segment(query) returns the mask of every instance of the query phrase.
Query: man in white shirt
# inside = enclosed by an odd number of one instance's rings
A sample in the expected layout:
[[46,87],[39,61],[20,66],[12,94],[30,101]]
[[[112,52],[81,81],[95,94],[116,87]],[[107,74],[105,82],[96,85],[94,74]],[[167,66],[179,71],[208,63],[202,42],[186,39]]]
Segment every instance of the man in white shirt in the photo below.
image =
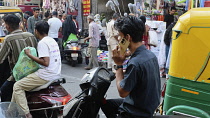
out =
[[55,11],[53,11],[52,15],[54,16],[48,20],[48,24],[50,25],[50,30],[49,28],[48,36],[49,36],[55,39],[57,43],[58,39],[58,32],[61,32],[62,27],[62,23],[60,19],[57,18],[58,13]]
[[118,44],[118,32],[114,27],[114,23],[116,19],[120,17],[118,13],[114,13],[112,17],[112,19],[107,25],[107,38],[108,52],[109,50],[108,57],[108,67],[110,70],[111,68],[113,72],[114,70],[115,72],[114,65],[116,65],[113,60],[112,57],[112,50],[114,50]]
[[39,64],[40,64],[40,69],[15,83],[13,89],[12,102],[14,102],[18,104],[25,113],[26,114],[26,118],[32,118],[27,104],[27,100],[25,95],[25,91],[29,91],[35,88],[45,84],[50,81],[54,80],[60,77],[61,73],[61,59],[60,54],[59,47],[55,40],[52,38],[48,36],[49,26],[48,22],[43,21],[41,21],[36,24],[35,29],[35,34],[36,38],[40,40],[38,44],[37,49],[39,57],[34,57],[34,56],[30,54],[30,50],[28,49],[25,50],[25,54],[30,58]]

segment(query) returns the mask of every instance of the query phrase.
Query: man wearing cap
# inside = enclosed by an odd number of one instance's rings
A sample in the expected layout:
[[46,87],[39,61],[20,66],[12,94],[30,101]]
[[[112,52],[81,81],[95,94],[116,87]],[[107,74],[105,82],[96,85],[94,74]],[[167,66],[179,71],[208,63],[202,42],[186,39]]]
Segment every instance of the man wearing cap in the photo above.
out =
[[41,21],[41,18],[37,16],[39,16],[40,9],[37,7],[35,8],[33,8],[33,16],[29,17],[27,21],[28,25],[27,23],[28,28],[27,26],[28,30],[28,32],[32,33],[33,35],[34,33],[35,24],[40,21]]
[[58,32],[61,32],[62,24],[61,20],[57,18],[58,14],[56,11],[53,11],[52,15],[54,16],[48,20],[48,23],[50,27],[48,34],[48,36],[49,36],[55,39],[56,42],[58,42]]
[[85,43],[88,39],[89,41],[89,43],[88,52],[90,56],[89,59],[89,63],[88,67],[85,67],[86,70],[89,70],[93,68],[93,67],[97,67],[99,66],[97,58],[97,49],[99,45],[100,35],[99,31],[99,27],[94,21],[94,17],[93,15],[89,15],[87,18],[89,25],[89,35],[86,39],[85,37]]

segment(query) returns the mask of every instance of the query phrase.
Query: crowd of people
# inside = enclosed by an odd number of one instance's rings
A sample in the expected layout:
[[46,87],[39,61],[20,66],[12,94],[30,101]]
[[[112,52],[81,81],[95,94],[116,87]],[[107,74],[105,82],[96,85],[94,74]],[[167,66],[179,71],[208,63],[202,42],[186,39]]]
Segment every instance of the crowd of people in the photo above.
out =
[[[115,99],[107,100],[105,104],[102,105],[102,110],[108,118],[116,118],[118,113],[118,118],[147,118],[152,117],[155,110],[158,106],[160,102],[160,93],[161,89],[160,84],[160,71],[157,57],[149,50],[148,35],[149,26],[145,25],[146,21],[145,15],[138,17],[130,15],[122,17],[117,13],[114,13],[111,20],[107,24],[107,30],[106,35],[109,54],[108,65],[109,69],[116,73],[116,84],[119,95],[124,99]],[[75,16],[65,14],[59,15],[55,10],[51,14],[47,11],[42,19],[39,15],[40,9],[35,7],[33,10],[33,16],[29,17],[29,14],[25,13],[24,16],[26,27],[28,32],[22,32],[19,28],[20,19],[14,15],[8,15],[3,18],[7,29],[10,33],[5,39],[5,40],[1,47],[0,54],[0,64],[8,57],[11,69],[13,69],[18,59],[18,56],[23,48],[27,46],[36,47],[39,57],[35,57],[31,55],[29,50],[25,50],[25,54],[34,61],[41,65],[40,69],[17,82],[15,82],[13,76],[8,79],[1,88],[1,101],[12,101],[17,103],[25,113],[27,118],[32,118],[27,103],[25,95],[25,91],[29,91],[54,79],[61,75],[61,55],[60,51],[63,47],[63,43],[67,41],[70,35],[77,35],[79,27]],[[84,69],[88,70],[99,66],[97,56],[97,50],[99,46],[100,36],[100,26],[95,22],[93,14],[86,17],[89,24],[89,36],[85,38],[85,42],[89,40],[88,54],[89,52],[89,65]],[[168,51],[171,41],[171,30],[175,23],[172,23],[172,20],[168,20],[166,22],[171,22],[168,26],[165,36],[165,42],[167,46],[166,50],[167,56],[169,51]],[[128,50],[121,56],[120,51],[122,47],[118,46],[118,42],[123,39],[129,41]],[[126,71],[123,71],[123,64],[127,56],[131,57],[128,61]],[[172,13],[165,18],[172,19]],[[168,73],[166,69],[164,73]]]

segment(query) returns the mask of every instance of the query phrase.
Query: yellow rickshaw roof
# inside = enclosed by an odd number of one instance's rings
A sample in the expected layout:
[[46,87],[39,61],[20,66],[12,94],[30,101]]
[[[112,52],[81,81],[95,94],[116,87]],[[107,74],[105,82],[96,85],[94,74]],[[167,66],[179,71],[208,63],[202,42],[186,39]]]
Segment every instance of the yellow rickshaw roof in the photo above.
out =
[[13,12],[22,12],[20,8],[18,7],[10,7],[4,6],[0,6],[0,13],[4,13]]
[[180,17],[177,23],[173,29],[173,30],[177,31],[181,31],[183,33],[188,33],[191,28],[194,27],[210,27],[210,8],[194,8],[192,9],[186,13],[181,16]]

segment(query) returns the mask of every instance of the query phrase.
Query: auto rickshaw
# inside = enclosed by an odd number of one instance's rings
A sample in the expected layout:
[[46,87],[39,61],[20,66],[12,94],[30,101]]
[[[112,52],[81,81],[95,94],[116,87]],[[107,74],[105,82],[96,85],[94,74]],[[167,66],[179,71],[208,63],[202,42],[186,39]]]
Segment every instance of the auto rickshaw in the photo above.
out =
[[163,110],[166,115],[170,115],[177,114],[186,116],[191,117],[210,118],[210,58],[210,8],[194,8],[189,11],[180,17],[173,29],[171,58],[170,62],[169,77],[170,78],[167,82],[165,97],[164,99]]
[[5,27],[3,25],[3,17],[8,14],[14,14],[20,18],[21,20],[20,24],[22,25],[21,29],[24,31],[25,31],[25,27],[23,26],[25,26],[23,22],[23,14],[20,8],[18,7],[14,7],[0,6],[0,43],[2,43],[4,39],[4,37],[8,34],[5,30]]

